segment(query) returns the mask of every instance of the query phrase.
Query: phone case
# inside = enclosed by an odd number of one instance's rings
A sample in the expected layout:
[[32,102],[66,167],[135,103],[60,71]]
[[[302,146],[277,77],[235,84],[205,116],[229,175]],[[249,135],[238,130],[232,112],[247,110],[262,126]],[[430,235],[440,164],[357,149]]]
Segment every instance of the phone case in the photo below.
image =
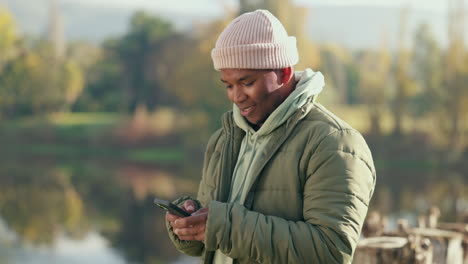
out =
[[190,214],[177,206],[168,201],[163,200],[155,198],[154,201],[155,204],[161,208],[171,213],[180,217],[185,217],[190,216]]

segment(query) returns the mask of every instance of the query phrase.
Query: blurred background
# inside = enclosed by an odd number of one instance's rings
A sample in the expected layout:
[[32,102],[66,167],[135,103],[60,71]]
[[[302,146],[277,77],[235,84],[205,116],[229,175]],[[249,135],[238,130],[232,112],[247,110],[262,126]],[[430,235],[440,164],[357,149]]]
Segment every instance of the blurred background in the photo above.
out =
[[297,37],[300,53],[299,71],[309,67],[326,75],[326,88],[318,100],[364,134],[374,155],[378,178],[371,209],[388,216],[390,229],[395,227],[395,220],[403,216],[413,225],[418,217],[432,206],[440,207],[442,220],[449,222],[461,221],[468,209],[468,49],[464,37],[467,32],[463,0],[356,0],[352,1],[326,0],[173,0],[0,0],[0,263],[194,263],[194,259],[182,256],[175,251],[165,232],[163,212],[152,204],[153,197],[172,199],[180,195],[195,195],[200,177],[204,149],[208,138],[220,125],[220,115],[231,108],[218,74],[213,68],[210,53],[219,34],[229,21],[241,13],[259,8],[268,9],[282,21],[290,34]]

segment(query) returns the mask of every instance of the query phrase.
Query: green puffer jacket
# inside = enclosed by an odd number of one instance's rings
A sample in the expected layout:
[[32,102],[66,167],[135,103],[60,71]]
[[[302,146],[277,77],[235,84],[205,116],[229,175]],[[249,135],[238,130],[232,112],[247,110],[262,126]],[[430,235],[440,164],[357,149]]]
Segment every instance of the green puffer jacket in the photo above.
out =
[[[182,241],[177,238],[169,225],[167,225],[170,236],[178,250],[188,255],[195,256],[202,255],[203,263],[212,263],[214,253],[218,248],[226,255],[234,259],[236,263],[350,263],[357,243],[375,185],[376,176],[371,153],[363,137],[355,130],[320,105],[310,100],[307,104],[293,114],[288,121],[273,132],[272,137],[265,150],[262,161],[254,164],[255,177],[244,204],[227,203],[231,184],[231,176],[238,157],[240,147],[244,132],[235,125],[231,111],[223,116],[223,127],[214,134],[209,141],[205,155],[203,174],[197,197],[202,206],[209,207],[205,244],[197,241]],[[190,197],[182,197],[175,202],[181,203]]]

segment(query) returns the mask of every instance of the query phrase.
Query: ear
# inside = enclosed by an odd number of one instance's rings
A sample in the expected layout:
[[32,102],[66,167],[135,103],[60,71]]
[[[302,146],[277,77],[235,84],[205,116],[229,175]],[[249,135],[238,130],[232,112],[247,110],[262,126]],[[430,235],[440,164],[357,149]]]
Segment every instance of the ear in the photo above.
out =
[[284,84],[288,83],[294,76],[294,72],[292,67],[289,67],[281,69],[281,82]]

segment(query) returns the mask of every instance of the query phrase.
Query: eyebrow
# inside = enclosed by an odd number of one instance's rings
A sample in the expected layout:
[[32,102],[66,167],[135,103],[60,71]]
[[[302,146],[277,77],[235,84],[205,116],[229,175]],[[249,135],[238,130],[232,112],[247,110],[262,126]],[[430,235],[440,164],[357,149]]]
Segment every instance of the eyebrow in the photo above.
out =
[[[247,75],[243,77],[238,79],[237,82],[241,82],[251,78],[254,76],[252,75]],[[221,78],[220,81],[224,83],[229,83]]]

